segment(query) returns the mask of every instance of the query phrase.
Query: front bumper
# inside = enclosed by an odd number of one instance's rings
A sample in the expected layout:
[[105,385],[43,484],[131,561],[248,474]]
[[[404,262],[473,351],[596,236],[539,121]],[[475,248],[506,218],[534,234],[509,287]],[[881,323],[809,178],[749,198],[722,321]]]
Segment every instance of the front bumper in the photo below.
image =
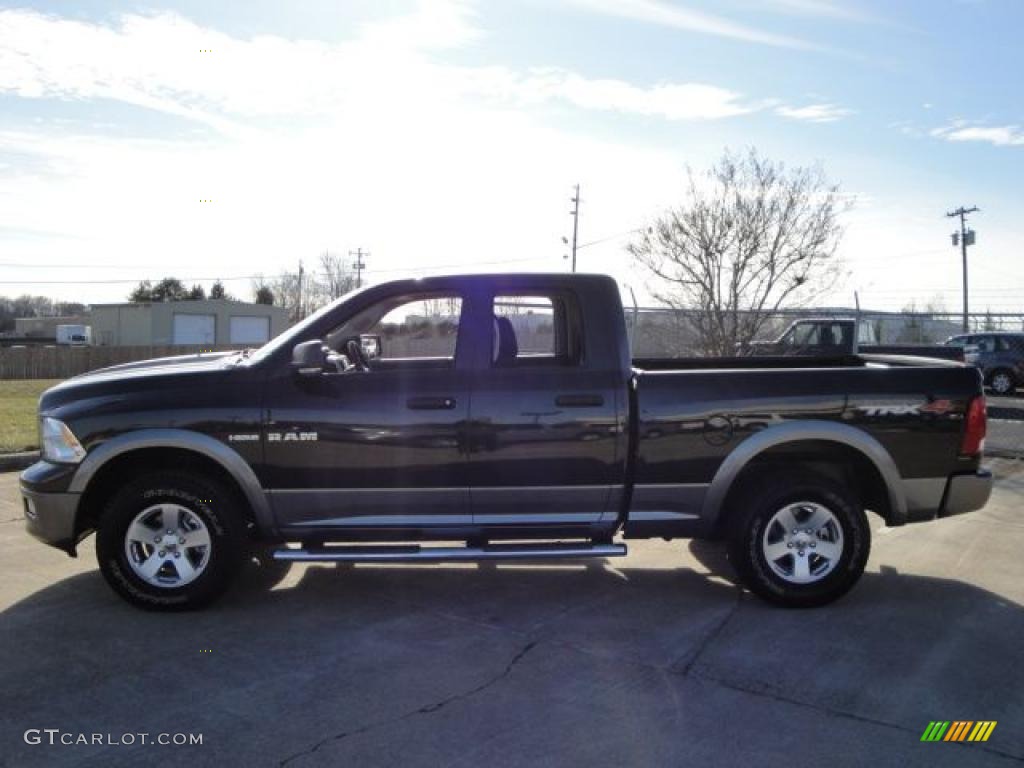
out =
[[940,518],[978,510],[985,506],[990,497],[993,485],[993,479],[991,471],[980,467],[974,474],[955,475],[949,478],[942,503],[938,513]]
[[63,491],[54,491],[52,478],[48,478],[44,482],[39,475],[54,475],[49,467],[41,467],[45,462],[40,462],[25,471],[20,478],[20,487],[27,532],[41,541],[64,551],[72,556],[76,555],[75,548],[80,538],[76,523],[80,494]]

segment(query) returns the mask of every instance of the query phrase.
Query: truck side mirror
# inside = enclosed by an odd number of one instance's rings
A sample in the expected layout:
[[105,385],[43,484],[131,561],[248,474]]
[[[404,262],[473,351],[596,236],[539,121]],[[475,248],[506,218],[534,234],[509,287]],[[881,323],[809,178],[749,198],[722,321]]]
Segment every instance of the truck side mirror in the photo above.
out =
[[382,353],[382,341],[380,335],[362,334],[359,338],[360,345],[367,360],[371,360],[381,357]]
[[317,376],[323,373],[327,361],[325,348],[322,339],[314,339],[296,345],[293,349],[291,366],[297,374],[304,377]]

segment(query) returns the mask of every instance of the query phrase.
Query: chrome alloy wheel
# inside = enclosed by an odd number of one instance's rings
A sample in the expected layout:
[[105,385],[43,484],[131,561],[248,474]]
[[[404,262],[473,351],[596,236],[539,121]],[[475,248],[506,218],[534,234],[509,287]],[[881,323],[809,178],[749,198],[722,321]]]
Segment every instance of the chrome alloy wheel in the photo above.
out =
[[1013,381],[1010,376],[1010,375],[1004,372],[1001,372],[992,377],[991,386],[995,393],[1003,395],[1008,393],[1013,387]]
[[206,525],[198,515],[185,507],[170,502],[151,506],[136,515],[126,530],[124,543],[127,560],[136,575],[149,584],[163,588],[179,588],[197,579],[209,563],[211,550],[211,538]]
[[824,578],[836,567],[843,551],[843,537],[842,528],[836,516],[827,508],[819,503],[806,501],[789,504],[778,510],[769,521],[763,532],[761,545],[765,559],[775,574],[787,582],[798,584],[814,583]]

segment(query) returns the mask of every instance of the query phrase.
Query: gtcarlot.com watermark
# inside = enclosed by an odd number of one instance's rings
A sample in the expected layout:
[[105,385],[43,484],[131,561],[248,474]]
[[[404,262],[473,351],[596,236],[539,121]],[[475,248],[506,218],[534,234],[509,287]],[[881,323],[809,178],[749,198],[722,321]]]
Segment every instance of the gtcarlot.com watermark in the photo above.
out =
[[146,732],[134,733],[94,733],[72,732],[51,728],[27,729],[23,735],[25,743],[31,745],[48,745],[85,746],[89,745],[104,746],[130,746],[147,745],[178,746],[203,745],[203,733],[165,733],[151,734]]

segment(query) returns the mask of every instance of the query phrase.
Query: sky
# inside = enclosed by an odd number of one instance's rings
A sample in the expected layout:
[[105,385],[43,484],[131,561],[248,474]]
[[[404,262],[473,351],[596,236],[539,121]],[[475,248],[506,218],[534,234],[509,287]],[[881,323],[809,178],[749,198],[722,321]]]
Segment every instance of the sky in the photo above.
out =
[[845,274],[824,303],[882,309],[933,306],[961,309],[961,264],[946,211],[973,204],[977,244],[970,249],[971,310],[1024,312],[1024,50],[1024,4],[1015,0],[491,0],[377,0],[217,3],[183,0],[142,4],[81,1],[0,5],[0,296],[30,293],[89,303],[123,300],[137,280],[172,275],[208,286],[219,277],[239,298],[251,298],[252,276],[315,266],[320,253],[365,249],[366,281],[462,271],[566,271],[572,187],[581,184],[579,270],[613,274],[647,300],[649,281],[624,251],[629,235],[681,200],[686,165],[704,170],[724,152],[751,147],[792,167],[818,163],[852,200],[840,249]]

